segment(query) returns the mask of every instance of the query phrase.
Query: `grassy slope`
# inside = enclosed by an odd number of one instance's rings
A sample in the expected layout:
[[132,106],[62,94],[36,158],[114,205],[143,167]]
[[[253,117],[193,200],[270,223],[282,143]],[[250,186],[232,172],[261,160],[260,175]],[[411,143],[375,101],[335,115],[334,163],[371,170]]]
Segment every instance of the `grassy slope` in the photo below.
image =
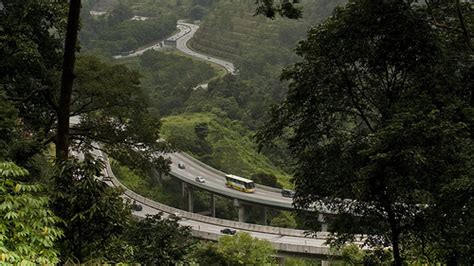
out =
[[125,166],[121,165],[117,161],[112,161],[112,168],[114,173],[123,185],[135,192],[143,196],[167,205],[179,208],[184,208],[183,201],[180,197],[176,197],[176,195],[180,195],[180,182],[174,179],[166,180],[165,179],[161,185],[157,182],[153,182],[151,178],[147,176],[138,174]]
[[[164,137],[185,151],[190,153],[197,158],[222,171],[248,177],[252,174],[259,172],[271,173],[277,176],[280,183],[285,187],[291,187],[289,180],[290,176],[281,170],[276,168],[268,158],[261,154],[257,153],[256,145],[251,138],[251,132],[247,130],[237,122],[223,118],[211,113],[188,113],[179,115],[167,117],[163,119],[162,133]],[[206,138],[207,143],[211,146],[212,150],[211,154],[198,154],[194,151],[200,148],[196,147],[199,140],[194,131],[194,127],[199,123],[207,123],[210,132]]]

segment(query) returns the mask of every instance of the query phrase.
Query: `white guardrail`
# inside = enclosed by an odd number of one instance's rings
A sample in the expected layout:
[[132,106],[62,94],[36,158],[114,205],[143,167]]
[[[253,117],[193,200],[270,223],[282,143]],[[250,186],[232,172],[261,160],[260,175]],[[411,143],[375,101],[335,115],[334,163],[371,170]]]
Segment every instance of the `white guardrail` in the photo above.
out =
[[[124,194],[128,197],[140,203],[160,211],[171,214],[172,213],[178,213],[184,218],[210,224],[212,224],[224,227],[230,227],[242,230],[279,235],[284,236],[289,236],[305,238],[305,231],[301,230],[275,227],[240,222],[210,217],[186,211],[163,204],[160,203],[147,198],[132,191],[119,182],[113,173],[110,165],[106,158],[106,172],[115,186],[124,189]],[[295,244],[281,243],[270,241],[275,249],[283,252],[312,254],[323,255],[333,255],[330,251],[329,247],[321,247]],[[193,236],[209,240],[216,241],[221,235],[215,233],[200,231],[193,228],[192,232]],[[317,239],[327,239],[328,233],[324,232],[318,232],[316,238]]]

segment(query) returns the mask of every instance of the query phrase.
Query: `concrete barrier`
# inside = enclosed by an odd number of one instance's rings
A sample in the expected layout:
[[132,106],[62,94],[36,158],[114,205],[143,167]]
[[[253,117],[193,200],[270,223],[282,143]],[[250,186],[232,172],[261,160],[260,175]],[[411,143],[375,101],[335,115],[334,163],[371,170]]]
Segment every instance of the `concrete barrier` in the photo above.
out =
[[[332,256],[337,255],[328,247],[321,247],[302,245],[294,244],[278,243],[269,241],[274,249],[283,252],[291,253],[312,254]],[[192,236],[212,241],[217,241],[222,235],[214,233],[207,232],[203,232],[198,230],[192,229]]]

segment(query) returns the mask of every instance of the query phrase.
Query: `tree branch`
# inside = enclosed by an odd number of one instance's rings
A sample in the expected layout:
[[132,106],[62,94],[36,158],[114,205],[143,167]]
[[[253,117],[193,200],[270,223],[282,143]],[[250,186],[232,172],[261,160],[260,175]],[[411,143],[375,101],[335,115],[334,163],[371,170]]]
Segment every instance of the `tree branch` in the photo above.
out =
[[466,42],[471,51],[474,51],[474,48],[471,42],[471,38],[468,30],[466,26],[460,5],[460,1],[458,0],[456,0],[456,8],[458,17],[460,21],[461,27],[464,35],[466,39]]
[[334,63],[335,65],[338,69],[343,75],[347,85],[349,94],[350,94],[351,101],[353,105],[359,113],[359,115],[363,120],[369,129],[373,132],[375,132],[375,130],[372,126],[365,114],[364,110],[362,110],[362,108],[356,100],[354,95],[352,83],[347,74],[339,65],[336,58],[335,58]]

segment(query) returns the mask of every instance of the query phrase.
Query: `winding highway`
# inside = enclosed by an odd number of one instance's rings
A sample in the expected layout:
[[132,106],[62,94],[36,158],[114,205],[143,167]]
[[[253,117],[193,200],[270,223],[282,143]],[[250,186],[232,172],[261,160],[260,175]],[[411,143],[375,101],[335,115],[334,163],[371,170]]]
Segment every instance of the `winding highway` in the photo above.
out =
[[[171,170],[171,174],[185,182],[219,195],[241,200],[252,203],[283,209],[293,209],[291,198],[286,198],[282,196],[280,190],[262,186],[257,187],[255,193],[244,193],[225,187],[225,174],[206,165],[192,158],[181,153],[168,154],[172,161]],[[222,66],[227,71],[232,74],[236,74],[236,67],[230,62],[199,53],[192,50],[187,46],[188,41],[191,39],[199,28],[199,26],[181,21],[178,21],[177,29],[180,31],[167,39],[176,43],[176,48],[180,51],[194,57]],[[123,58],[142,55],[146,51],[152,49],[159,49],[162,47],[159,43],[155,45],[139,50],[126,56],[116,56],[115,58]],[[199,183],[194,181],[197,176],[202,176],[206,179],[206,183]],[[176,165],[181,162],[187,167],[185,169],[181,169]]]
[[[303,231],[299,230],[243,223],[205,216],[181,210],[155,202],[136,193],[124,187],[115,177],[107,161],[105,175],[111,177],[111,181],[106,181],[110,185],[119,186],[125,188],[125,196],[143,204],[143,210],[134,212],[134,215],[142,217],[149,214],[165,213],[165,218],[168,214],[177,213],[184,218],[179,221],[180,224],[190,226],[194,236],[210,240],[216,240],[223,235],[220,231],[225,228],[232,228],[250,233],[254,237],[270,241],[275,249],[282,252],[295,253],[302,253],[322,256],[331,255],[331,251],[325,243],[327,234],[323,232],[314,237],[306,237]],[[225,173],[211,167],[199,161],[184,153],[177,152],[166,154],[172,161],[170,174],[184,182],[218,195],[249,203],[290,210],[294,208],[291,198],[283,197],[280,190],[256,184],[256,189],[254,193],[245,193],[225,187]],[[219,65],[231,74],[235,75],[237,71],[234,65],[230,62],[199,53],[192,50],[187,46],[187,42],[192,38],[199,27],[196,25],[179,21],[177,27],[180,31],[166,40],[175,42],[178,50],[191,56]],[[116,59],[142,55],[146,50],[163,48],[162,44],[155,45],[136,51],[126,56],[115,56]],[[196,176],[201,176],[205,178],[205,183],[195,182]],[[184,168],[177,167],[179,163],[183,164]]]
[[[200,188],[225,197],[237,199],[252,203],[283,209],[293,209],[292,203],[292,199],[283,197],[280,190],[262,186],[258,186],[255,193],[245,193],[230,189],[225,186],[225,173],[212,168],[182,153],[167,154],[172,159],[171,174],[185,182]],[[227,71],[232,74],[236,74],[236,67],[230,62],[199,53],[192,50],[187,46],[188,41],[191,39],[199,28],[199,26],[181,21],[178,21],[177,29],[180,31],[167,39],[176,43],[176,48],[180,51],[194,57],[222,66]],[[155,43],[155,45],[136,51],[126,56],[115,56],[116,59],[143,55],[145,51],[152,49],[159,49],[163,46]],[[197,176],[204,176],[206,183],[199,183],[194,181]],[[183,163],[186,168],[181,170],[176,164]]]
[[[176,43],[176,49],[186,54],[199,59],[213,63],[222,67],[228,72],[233,75],[237,75],[237,71],[233,63],[207,55],[196,52],[190,49],[187,45],[188,42],[194,35],[199,28],[199,26],[194,24],[186,23],[182,21],[178,21],[177,26],[179,32],[173,35],[165,40]],[[165,49],[167,46],[162,43],[164,42],[157,42],[157,43],[141,49],[133,51],[126,55],[116,55],[112,57],[115,59],[120,59],[134,57],[143,55],[143,53],[149,50],[158,50]]]
[[[225,187],[225,173],[214,169],[182,153],[174,153],[168,155],[172,159],[171,174],[185,182],[213,193],[228,197],[262,205],[284,209],[293,209],[292,203],[292,199],[283,197],[280,190],[262,186],[257,187],[255,193],[244,193]],[[181,21],[178,21],[177,28],[181,31],[167,39],[176,41],[176,48],[182,52],[194,57],[219,65],[226,69],[231,74],[236,74],[236,67],[230,62],[199,53],[192,50],[187,46],[188,41],[191,39],[199,28],[199,26]],[[202,176],[207,181],[203,183],[195,182],[196,176]],[[176,164],[183,163],[186,168],[181,170]]]

